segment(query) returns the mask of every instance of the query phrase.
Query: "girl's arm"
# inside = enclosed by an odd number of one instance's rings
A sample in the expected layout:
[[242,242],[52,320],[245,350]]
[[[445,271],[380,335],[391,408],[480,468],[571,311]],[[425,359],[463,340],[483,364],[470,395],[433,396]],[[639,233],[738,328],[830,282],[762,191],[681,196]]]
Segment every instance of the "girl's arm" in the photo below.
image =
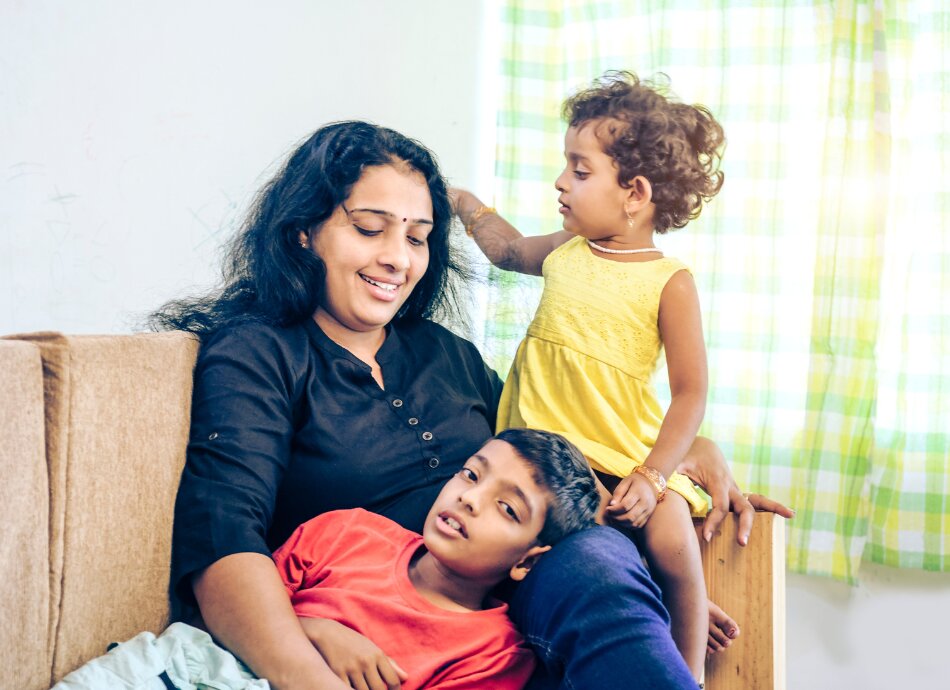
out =
[[561,231],[541,236],[525,237],[517,229],[496,213],[477,214],[485,205],[469,191],[453,188],[450,192],[456,212],[463,224],[470,232],[476,243],[492,264],[500,268],[530,275],[541,276],[541,269],[544,259],[556,248],[572,237],[571,233]]
[[195,593],[205,624],[216,639],[241,659],[259,676],[266,679],[278,690],[314,689],[341,690],[350,687],[337,677],[311,643],[292,608],[287,592],[271,559],[259,553],[236,553],[218,560],[195,577],[193,584]]
[[653,449],[644,463],[656,469],[668,478],[685,457],[697,434],[705,413],[708,382],[707,362],[698,295],[694,281],[689,272],[684,270],[676,273],[668,282],[661,295],[658,322],[660,336],[665,348],[671,394],[671,402],[663,421]]
[[[660,428],[654,447],[643,464],[658,471],[667,479],[683,460],[692,445],[704,416],[708,381],[706,356],[697,291],[692,276],[684,270],[676,273],[667,283],[661,295],[658,320],[660,337],[665,347],[671,393],[671,402]],[[620,482],[615,489],[605,513],[610,517],[621,520],[636,528],[645,525],[656,506],[656,487],[642,474],[634,472]]]

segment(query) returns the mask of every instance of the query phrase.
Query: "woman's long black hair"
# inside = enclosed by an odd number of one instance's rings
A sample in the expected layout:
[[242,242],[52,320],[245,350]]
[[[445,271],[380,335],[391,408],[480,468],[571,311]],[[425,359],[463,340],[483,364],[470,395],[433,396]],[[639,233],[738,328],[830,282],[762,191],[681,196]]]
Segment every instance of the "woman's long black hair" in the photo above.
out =
[[312,317],[323,298],[326,270],[323,261],[309,249],[300,248],[300,232],[307,234],[320,226],[347,197],[367,167],[404,163],[424,177],[431,195],[434,227],[428,237],[429,261],[427,270],[394,320],[458,316],[458,306],[451,278],[468,276],[453,256],[449,237],[452,214],[446,185],[433,154],[420,143],[390,129],[359,121],[344,121],[323,126],[297,148],[277,175],[259,192],[238,235],[230,242],[224,264],[223,286],[206,296],[169,301],[149,317],[148,325],[155,330],[177,329],[194,333],[204,340],[225,325],[246,321],[260,321],[279,326],[294,325]]

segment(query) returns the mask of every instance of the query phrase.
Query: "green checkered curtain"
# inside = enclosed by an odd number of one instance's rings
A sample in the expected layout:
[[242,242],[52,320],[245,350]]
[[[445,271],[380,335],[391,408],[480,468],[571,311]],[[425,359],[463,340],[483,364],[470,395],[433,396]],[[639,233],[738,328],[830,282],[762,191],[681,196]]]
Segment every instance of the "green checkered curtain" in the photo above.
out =
[[883,18],[885,49],[875,56],[888,76],[890,99],[891,164],[887,181],[876,191],[889,202],[884,246],[878,338],[878,390],[872,455],[868,545],[865,552],[871,560],[884,564],[938,570],[950,570],[950,328],[950,5],[944,0],[902,2],[893,10],[886,4]]
[[[562,98],[609,69],[630,69],[647,78],[665,72],[681,101],[705,103],[723,123],[728,139],[723,192],[686,229],[658,238],[659,245],[693,267],[703,305],[710,370],[709,404],[702,432],[721,443],[742,485],[791,504],[799,513],[790,525],[789,567],[854,582],[862,556],[887,565],[950,570],[950,512],[948,508],[950,432],[950,243],[950,186],[943,181],[950,157],[949,10],[940,2],[771,2],[715,3],[686,0],[639,2],[505,0],[500,14],[500,84],[494,205],[528,235],[560,228],[553,182],[562,167],[564,123],[558,118]],[[504,374],[537,304],[540,280],[490,270],[482,348],[495,368]]]

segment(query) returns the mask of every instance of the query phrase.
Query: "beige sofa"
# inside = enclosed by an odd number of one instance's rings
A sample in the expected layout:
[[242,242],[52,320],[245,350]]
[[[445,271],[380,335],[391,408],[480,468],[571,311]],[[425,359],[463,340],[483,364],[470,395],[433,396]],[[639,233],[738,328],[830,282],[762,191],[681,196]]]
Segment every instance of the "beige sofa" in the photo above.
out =
[[94,337],[45,333],[0,340],[0,381],[3,387],[0,456],[5,557],[0,559],[3,620],[0,645],[10,663],[0,664],[0,687],[30,690],[45,688],[86,661],[103,653],[109,641],[128,639],[143,630],[160,630],[166,623],[172,510],[187,438],[192,372],[198,344],[183,334]]
[[[65,336],[52,332],[0,338],[0,477],[0,518],[4,527],[0,559],[1,648],[6,662],[0,665],[0,689],[43,690],[86,661],[105,652],[109,642],[125,640],[144,630],[159,632],[168,621],[167,594],[173,505],[187,440],[193,367],[198,347],[196,341],[181,333],[116,336]],[[766,516],[757,520],[751,546],[743,551],[734,545],[734,525],[730,519],[704,554],[707,582],[714,597],[740,620],[744,633],[736,645],[707,668],[707,689],[784,687],[784,573],[782,520]]]

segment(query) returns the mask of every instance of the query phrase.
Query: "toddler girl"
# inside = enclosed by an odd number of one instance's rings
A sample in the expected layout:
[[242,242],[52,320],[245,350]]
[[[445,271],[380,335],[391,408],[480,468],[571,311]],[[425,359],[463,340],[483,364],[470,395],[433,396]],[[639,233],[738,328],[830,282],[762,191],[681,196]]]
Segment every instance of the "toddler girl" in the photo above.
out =
[[[547,236],[525,237],[469,192],[455,190],[456,211],[483,252],[497,267],[545,277],[543,296],[504,386],[496,428],[525,426],[559,432],[577,445],[611,488],[604,516],[609,520],[643,530],[648,558],[671,614],[673,638],[695,676],[701,678],[709,630],[709,617],[698,543],[690,515],[705,515],[706,503],[687,478],[674,472],[694,440],[704,414],[707,386],[707,366],[697,291],[688,267],[654,247],[653,234],[684,227],[721,188],[724,175],[717,170],[724,142],[723,129],[706,108],[676,102],[629,72],[610,72],[564,103],[563,113],[569,125],[565,139],[565,168],[555,182],[564,230]],[[664,417],[650,380],[665,346],[672,400]]]

